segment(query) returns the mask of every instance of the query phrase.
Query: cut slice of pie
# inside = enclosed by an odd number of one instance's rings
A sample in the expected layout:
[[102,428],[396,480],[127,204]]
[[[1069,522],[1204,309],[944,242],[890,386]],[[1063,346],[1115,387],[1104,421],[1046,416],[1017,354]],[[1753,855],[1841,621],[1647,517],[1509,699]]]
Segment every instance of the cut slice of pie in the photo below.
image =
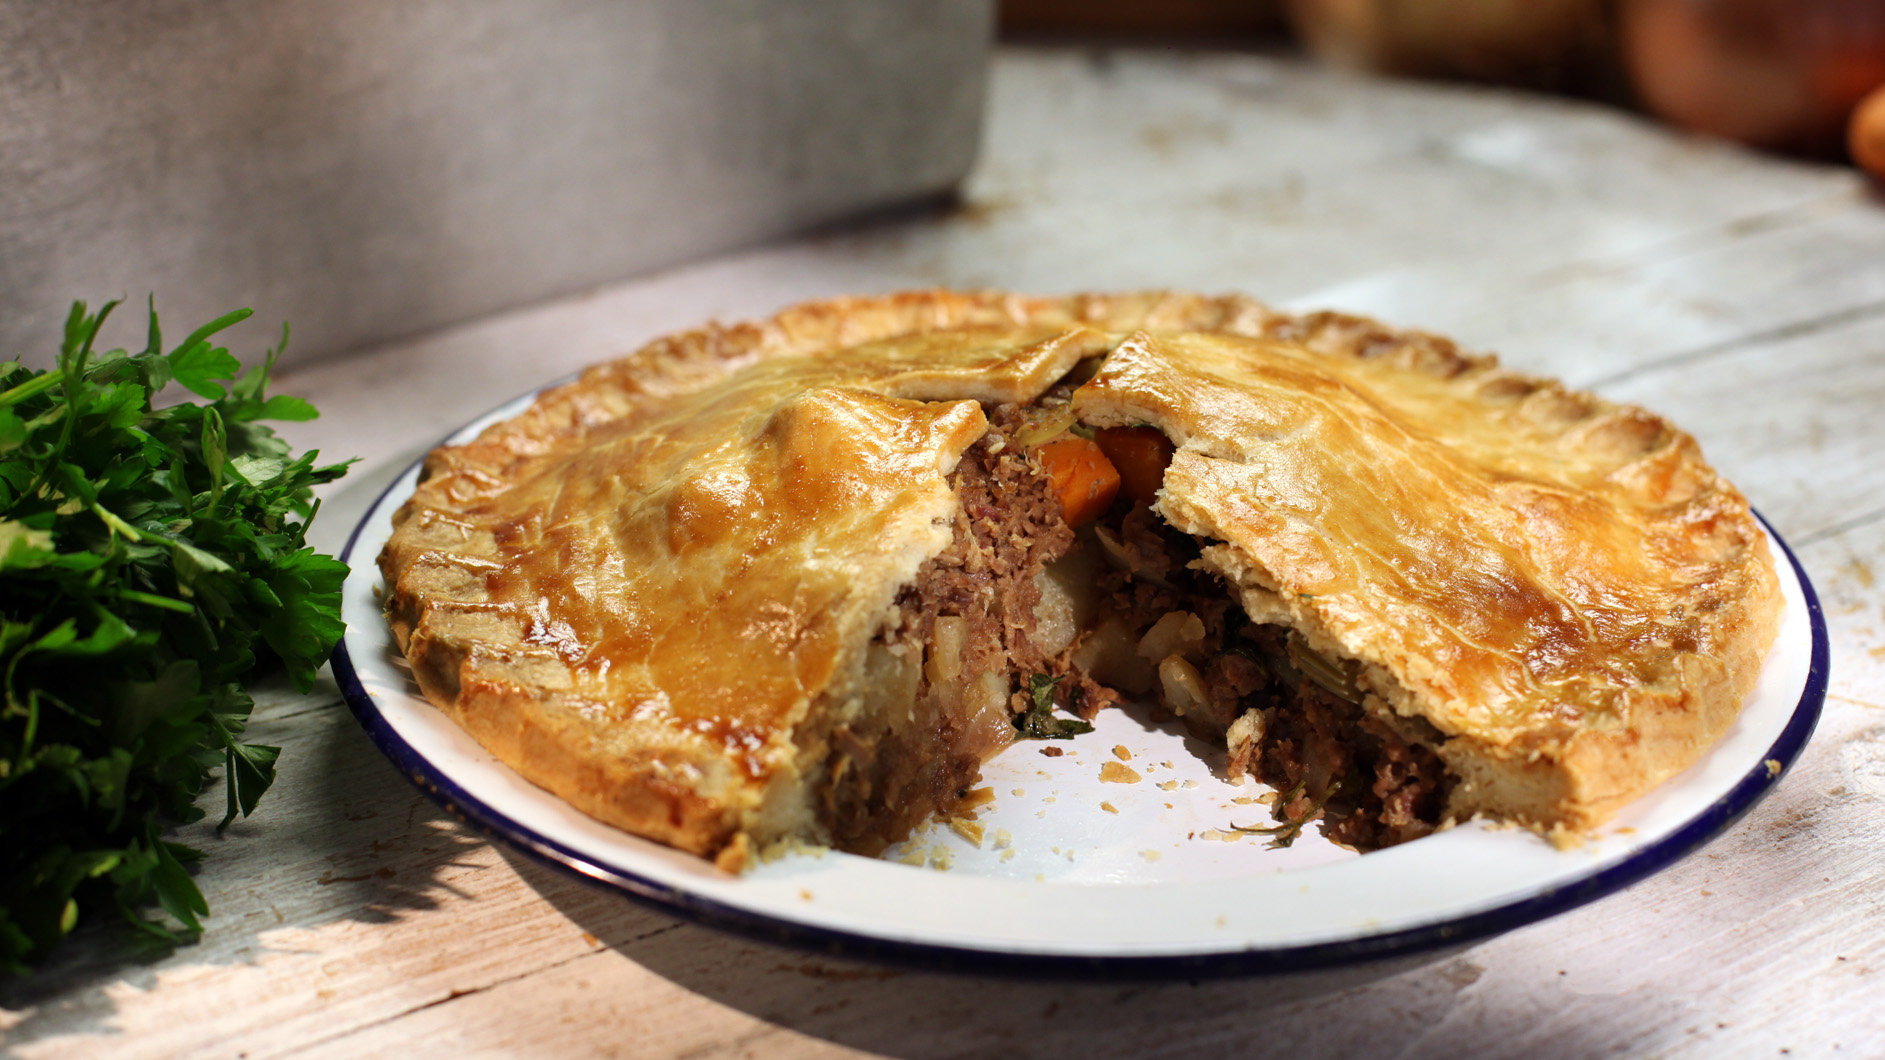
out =
[[1052,708],[1090,715],[1123,698],[1147,699],[1229,746],[1233,765],[1278,787],[1279,834],[1317,818],[1333,839],[1364,849],[1418,837],[1447,821],[1482,814],[1561,834],[1586,830],[1698,757],[1732,722],[1772,638],[1780,599],[1764,539],[1741,496],[1703,463],[1691,438],[1649,413],[1512,373],[1439,339],[1332,314],[1285,316],[1245,299],[1163,294],[1053,298],[928,292],[802,305],[766,322],[672,336],[544,394],[525,414],[433,454],[381,557],[389,622],[424,694],[521,774],[603,821],[735,867],[787,839],[873,853],[963,797],[984,759],[1018,737],[1065,735],[1079,726]]

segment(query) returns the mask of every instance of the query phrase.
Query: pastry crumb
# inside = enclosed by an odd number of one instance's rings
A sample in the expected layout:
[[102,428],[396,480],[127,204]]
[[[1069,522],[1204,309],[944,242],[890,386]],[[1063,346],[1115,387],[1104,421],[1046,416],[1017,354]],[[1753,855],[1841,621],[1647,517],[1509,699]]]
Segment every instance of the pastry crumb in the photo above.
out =
[[1123,745],[1116,745],[1113,749],[1113,753],[1116,758],[1121,761],[1128,761],[1132,760],[1132,755],[1129,749]]
[[961,798],[957,805],[959,810],[972,810],[993,802],[996,796],[991,786],[983,786],[969,791]]
[[1157,786],[1160,790],[1171,791],[1178,789],[1179,781],[1175,779],[1159,782]]
[[997,829],[994,834],[993,843],[993,849],[1000,850],[1006,850],[1011,848],[1012,840],[1011,833],[1006,829]]
[[1138,783],[1143,778],[1136,771],[1116,761],[1108,761],[1103,763],[1099,772],[1100,782],[1119,783]]
[[1060,757],[1065,753],[1062,748],[1055,746],[1041,748],[1040,754],[1047,757]]
[[938,843],[931,848],[928,855],[928,863],[931,868],[941,871],[947,871],[953,867],[954,855],[953,849],[945,844]]
[[1018,797],[1023,797],[1026,793],[1024,788],[1015,788],[1011,790],[1011,795]]
[[1099,808],[1105,812],[1114,814],[1118,814],[1118,810],[1114,805],[1106,801],[1099,803]]
[[1194,779],[1186,779],[1181,786],[1186,789],[1193,789],[1199,787],[1199,782]]
[[1590,838],[1587,834],[1559,825],[1553,827],[1546,832],[1544,837],[1556,850],[1565,851],[1581,849],[1588,845]]
[[968,819],[958,818],[950,821],[951,830],[978,849],[982,847],[984,835],[984,826],[978,822]]
[[1015,855],[1016,851],[1011,848],[1002,851],[1000,858],[1000,862],[1006,862],[1012,859]]
[[919,846],[907,851],[896,860],[901,864],[920,867],[927,861],[927,849]]
[[1142,859],[1148,862],[1154,862],[1160,860],[1162,853],[1155,849],[1146,849],[1139,852]]
[[770,844],[760,852],[759,858],[762,863],[770,863],[788,856],[808,856],[821,858],[829,851],[828,847],[789,836]]
[[809,902],[814,898],[813,893],[808,889],[801,888],[798,892],[798,895],[801,900]]

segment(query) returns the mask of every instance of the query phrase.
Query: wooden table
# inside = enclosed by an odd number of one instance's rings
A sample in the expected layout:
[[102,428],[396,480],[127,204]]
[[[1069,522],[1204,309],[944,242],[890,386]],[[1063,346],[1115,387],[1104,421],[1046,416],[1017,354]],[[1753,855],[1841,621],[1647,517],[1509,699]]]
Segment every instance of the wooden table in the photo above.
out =
[[1681,864],[1612,897],[1433,962],[1319,979],[1106,986],[985,980],[890,970],[774,948],[687,924],[561,877],[474,835],[423,798],[366,741],[329,683],[307,698],[267,687],[255,735],[283,747],[279,782],[254,819],[189,837],[212,852],[199,877],[215,914],[201,943],[144,964],[114,948],[115,935],[86,929],[40,974],[0,986],[0,1032],[18,1057],[825,1056],[1667,1057],[1885,1055],[1885,585],[1885,207],[1853,172],[1754,157],[1584,105],[1492,91],[1372,82],[1261,56],[1008,49],[997,63],[986,152],[959,206],[777,246],[543,305],[299,373],[283,384],[327,411],[292,437],[363,462],[329,498],[319,531],[331,549],[386,480],[449,428],[513,394],[677,326],[763,314],[795,299],[932,284],[1054,291],[1162,286],[1248,293],[1291,307],[1334,306],[1448,334],[1517,365],[1658,409],[1689,429],[1797,550],[1824,599],[1834,647],[1831,689],[1816,739],[1777,790],[1738,826]]

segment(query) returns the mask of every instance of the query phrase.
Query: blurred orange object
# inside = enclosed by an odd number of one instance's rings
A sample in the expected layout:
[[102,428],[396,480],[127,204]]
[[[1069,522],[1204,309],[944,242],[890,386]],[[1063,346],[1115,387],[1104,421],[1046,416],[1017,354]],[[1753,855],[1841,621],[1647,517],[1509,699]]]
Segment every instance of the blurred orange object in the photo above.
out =
[[1603,89],[1615,60],[1606,0],[1289,0],[1288,11],[1299,36],[1318,57],[1339,66],[1393,75],[1454,77],[1543,88]]
[[1625,0],[1621,7],[1624,55],[1633,81],[1647,109],[1676,124],[1759,147],[1818,155],[1837,155],[1853,108],[1869,91],[1885,82],[1885,4],[1877,0]]
[[1876,178],[1885,181],[1885,87],[1880,87],[1866,97],[1855,110],[1849,124],[1847,146],[1852,159]]

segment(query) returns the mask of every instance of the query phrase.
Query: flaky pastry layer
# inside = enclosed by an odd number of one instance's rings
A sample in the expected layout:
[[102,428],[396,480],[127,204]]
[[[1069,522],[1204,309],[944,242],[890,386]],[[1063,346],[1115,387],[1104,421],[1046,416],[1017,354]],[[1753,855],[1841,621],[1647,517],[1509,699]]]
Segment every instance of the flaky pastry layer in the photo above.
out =
[[1772,639],[1780,598],[1764,539],[1740,495],[1703,463],[1692,439],[1652,414],[1508,371],[1445,340],[1335,314],[1281,315],[1251,300],[1162,293],[1042,298],[937,291],[807,304],[764,322],[686,332],[589,371],[468,444],[435,450],[381,557],[389,622],[423,692],[518,772],[606,823],[735,865],[754,847],[785,836],[816,840],[817,734],[869,705],[865,649],[920,566],[947,546],[957,502],[943,479],[988,425],[981,403],[1032,401],[1084,358],[1106,354],[1105,368],[1074,395],[1079,417],[1099,427],[1153,423],[1178,445],[1156,509],[1177,528],[1208,540],[1202,561],[1224,578],[1254,620],[1296,626],[1319,652],[1359,660],[1369,709],[1424,721],[1453,773],[1452,816],[1488,813],[1543,829],[1586,829],[1692,761],[1730,725]]

